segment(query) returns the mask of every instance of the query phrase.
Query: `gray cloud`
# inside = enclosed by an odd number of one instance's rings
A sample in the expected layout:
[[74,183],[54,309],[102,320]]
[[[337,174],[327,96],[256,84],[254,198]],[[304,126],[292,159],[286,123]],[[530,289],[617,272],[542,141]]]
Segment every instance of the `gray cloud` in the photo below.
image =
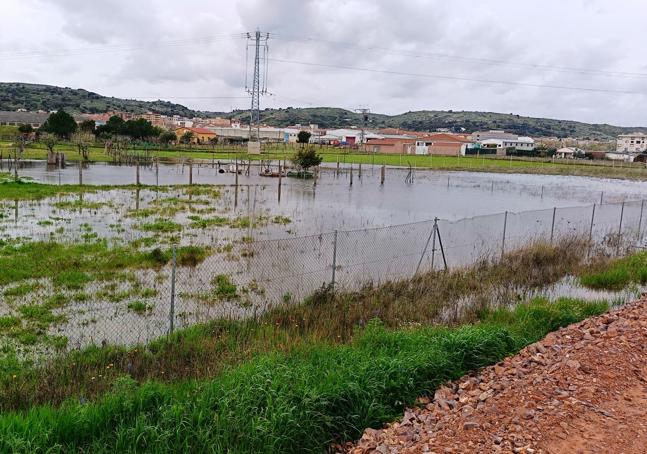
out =
[[[116,0],[3,0],[0,6],[4,26],[0,31],[0,80],[18,80],[86,88],[107,95],[169,98],[195,108],[219,110],[247,106],[246,100],[212,98],[243,96],[245,64],[245,41],[233,35],[257,29],[270,32],[270,95],[261,102],[268,106],[325,105],[351,108],[362,104],[380,112],[393,113],[423,109],[485,110],[630,125],[645,124],[647,77],[620,73],[647,73],[647,60],[642,58],[643,18],[647,16],[647,6],[640,0],[609,1],[587,0],[528,2],[493,0],[487,2],[426,0],[244,0],[224,2],[209,0],[140,0],[136,1]],[[530,87],[523,84],[588,88],[641,93],[632,95]],[[342,69],[338,66],[368,68],[383,71],[443,76],[447,78],[419,77]],[[491,84],[459,79],[508,81],[512,84]],[[594,71],[572,71],[559,68],[586,68]],[[299,65],[293,61],[308,62],[326,66]]]

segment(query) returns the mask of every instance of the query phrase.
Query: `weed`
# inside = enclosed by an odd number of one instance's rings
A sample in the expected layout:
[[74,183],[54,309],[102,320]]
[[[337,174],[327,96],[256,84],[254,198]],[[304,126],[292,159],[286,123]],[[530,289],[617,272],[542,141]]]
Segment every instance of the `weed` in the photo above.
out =
[[144,231],[151,232],[165,233],[178,232],[182,230],[182,225],[169,220],[161,219],[154,221],[156,222],[143,224],[139,226],[139,229]]
[[39,283],[24,283],[4,290],[3,295],[7,297],[13,297],[24,296],[33,292],[37,290],[41,287]]
[[214,277],[211,282],[214,287],[213,293],[217,297],[221,299],[234,299],[238,297],[236,285],[232,283],[229,277],[223,274],[219,274]]
[[94,280],[91,276],[84,272],[80,271],[68,270],[70,271],[64,271],[56,275],[53,280],[53,284],[57,287],[64,287],[70,289],[79,290],[84,288],[87,283]]
[[134,302],[130,302],[127,306],[129,310],[134,312],[138,314],[143,314],[152,310],[153,306],[145,303],[141,301],[132,301]]

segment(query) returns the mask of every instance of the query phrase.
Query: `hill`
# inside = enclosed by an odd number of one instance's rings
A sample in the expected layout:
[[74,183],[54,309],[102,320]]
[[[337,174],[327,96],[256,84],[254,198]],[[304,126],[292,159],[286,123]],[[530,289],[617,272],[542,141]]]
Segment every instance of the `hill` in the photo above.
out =
[[63,109],[71,113],[77,114],[86,113],[91,114],[112,111],[120,111],[138,113],[154,112],[165,115],[178,115],[191,118],[197,116],[210,116],[210,113],[192,110],[182,105],[160,100],[149,102],[145,101],[107,97],[82,89],[76,89],[37,84],[15,83],[0,83],[0,110],[12,111],[20,109],[31,111],[43,110],[48,111]]
[[[380,114],[370,114],[369,127],[380,128],[390,127],[418,131],[433,131],[439,128],[447,128],[455,132],[500,129],[519,134],[531,136],[598,138],[609,138],[625,133],[638,131],[647,132],[647,127],[621,127],[605,124],[591,124],[573,121],[528,117],[517,115],[486,112],[454,111],[415,111],[392,116]],[[267,109],[261,112],[261,121],[274,126],[286,126],[292,124],[317,124],[323,128],[357,126],[361,125],[362,120],[360,115],[354,112],[342,109],[325,107],[299,108]],[[230,115],[244,120],[249,114],[242,110]]]
[[[517,115],[486,112],[454,111],[425,111],[405,112],[398,115],[370,114],[369,127],[376,128],[390,127],[418,131],[432,131],[443,127],[456,132],[497,129],[501,129],[521,135],[592,138],[610,138],[625,133],[637,131],[647,132],[647,127],[621,127],[605,124],[591,124],[573,121],[528,117]],[[186,117],[211,117],[220,116],[248,121],[249,111],[240,110],[229,113],[208,112],[192,110],[182,105],[160,100],[152,102],[103,96],[86,90],[24,83],[0,83],[0,110],[12,110],[25,109],[30,111],[41,110],[49,111],[63,108],[72,113],[102,113],[113,110],[137,113],[153,112],[165,115],[178,115]],[[328,107],[298,108],[265,109],[261,113],[261,120],[268,125],[282,127],[295,124],[317,124],[322,128],[334,128],[360,126],[362,122],[361,116],[354,112],[339,108]]]

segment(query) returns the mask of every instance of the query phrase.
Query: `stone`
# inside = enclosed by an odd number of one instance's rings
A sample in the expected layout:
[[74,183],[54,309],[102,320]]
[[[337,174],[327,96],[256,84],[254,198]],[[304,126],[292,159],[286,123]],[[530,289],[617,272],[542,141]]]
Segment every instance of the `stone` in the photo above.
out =
[[474,421],[468,421],[463,424],[463,428],[466,430],[478,429],[480,428],[480,424]]

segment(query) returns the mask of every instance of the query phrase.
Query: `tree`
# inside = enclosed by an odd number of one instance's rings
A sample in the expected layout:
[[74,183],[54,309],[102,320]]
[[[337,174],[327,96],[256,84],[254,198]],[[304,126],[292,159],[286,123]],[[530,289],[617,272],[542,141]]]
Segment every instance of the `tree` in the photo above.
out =
[[96,124],[94,120],[84,120],[79,126],[79,130],[86,132],[93,133],[95,132]]
[[40,128],[41,131],[55,134],[61,138],[69,139],[72,134],[77,131],[77,126],[76,122],[72,116],[68,114],[63,110],[59,110],[58,112],[51,114],[44,124]]
[[47,147],[48,151],[48,163],[51,163],[55,161],[55,153],[54,149],[57,144],[59,139],[55,134],[47,133],[40,133],[39,140]]
[[180,138],[180,143],[185,144],[189,144],[192,142],[193,138],[194,135],[192,131],[186,131]]
[[75,133],[71,136],[71,140],[77,147],[79,153],[85,161],[89,160],[89,147],[93,142],[94,144],[95,136],[92,134],[84,131],[80,131]]
[[172,142],[176,141],[177,137],[175,133],[171,131],[163,131],[159,136],[159,140],[162,144],[167,146]]
[[297,142],[300,144],[308,144],[312,134],[310,132],[306,131],[300,131],[298,134],[297,138]]
[[292,159],[292,162],[298,167],[304,170],[308,170],[310,167],[314,167],[320,165],[323,159],[322,157],[317,154],[314,147],[311,146],[306,148],[301,149],[296,153]]
[[18,126],[18,131],[22,134],[27,135],[31,134],[34,130],[31,124],[22,124]]

